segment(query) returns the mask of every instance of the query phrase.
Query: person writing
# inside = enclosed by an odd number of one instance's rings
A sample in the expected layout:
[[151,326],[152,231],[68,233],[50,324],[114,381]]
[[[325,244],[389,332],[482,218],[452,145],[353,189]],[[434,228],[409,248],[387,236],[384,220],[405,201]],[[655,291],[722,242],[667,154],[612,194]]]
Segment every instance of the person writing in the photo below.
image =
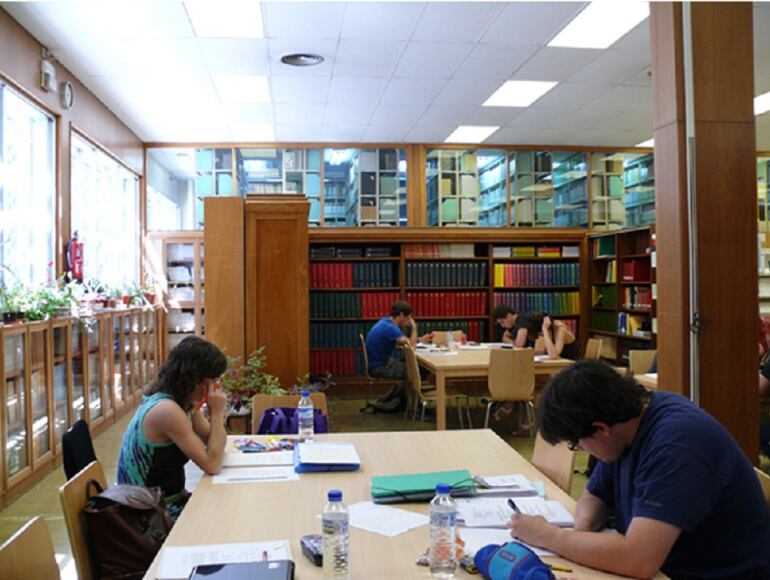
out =
[[[228,398],[218,387],[218,379],[227,369],[227,359],[220,349],[202,338],[192,336],[184,339],[170,352],[167,362],[161,367],[155,380],[144,389],[144,396],[123,437],[117,466],[117,483],[149,487],[158,486],[163,490],[165,502],[175,522],[191,494],[185,489],[185,464],[191,459],[207,474],[213,475],[221,472],[226,441],[225,422]],[[209,421],[202,415],[199,409],[204,400],[208,407]]]
[[[545,389],[540,400],[539,421],[542,437],[551,444],[566,440],[571,448],[589,451],[600,460],[575,508],[575,531],[556,528],[540,517],[514,514],[509,525],[513,537],[553,551],[577,563],[627,576],[649,578],[659,570],[673,578],[770,578],[770,515],[753,467],[737,443],[715,419],[678,394],[663,391],[649,392],[630,377],[623,377],[599,360],[582,360],[556,375]],[[606,525],[608,512],[614,511],[618,534],[597,533]]]
[[536,342],[541,336],[543,340],[544,353],[550,358],[565,358],[577,361],[580,357],[579,344],[575,336],[569,328],[561,321],[554,321],[546,313],[537,313],[529,316],[522,317],[519,322],[521,328],[526,329],[527,340],[532,343]]
[[402,301],[396,301],[391,308],[390,316],[380,319],[371,329],[366,338],[366,347],[369,364],[369,372],[373,377],[406,380],[406,365],[402,357],[398,356],[397,346],[407,344],[415,347],[418,339],[417,332],[417,323],[412,317],[412,309],[409,303]]
[[493,311],[493,317],[496,322],[503,330],[501,338],[501,342],[509,344],[514,344],[514,346],[522,348],[534,345],[528,343],[527,333],[525,329],[517,324],[520,316],[511,308],[505,304],[498,304]]

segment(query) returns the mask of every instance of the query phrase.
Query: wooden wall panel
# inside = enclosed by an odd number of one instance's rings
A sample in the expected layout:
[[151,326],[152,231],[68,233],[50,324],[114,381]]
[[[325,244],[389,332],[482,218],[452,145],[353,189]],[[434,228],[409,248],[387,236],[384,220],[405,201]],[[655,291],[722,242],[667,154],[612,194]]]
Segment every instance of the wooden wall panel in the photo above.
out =
[[245,294],[244,275],[244,201],[242,197],[207,197],[204,202],[206,227],[204,231],[205,265],[205,292],[206,338],[224,350],[229,357],[238,356],[243,360],[245,353],[244,298]]

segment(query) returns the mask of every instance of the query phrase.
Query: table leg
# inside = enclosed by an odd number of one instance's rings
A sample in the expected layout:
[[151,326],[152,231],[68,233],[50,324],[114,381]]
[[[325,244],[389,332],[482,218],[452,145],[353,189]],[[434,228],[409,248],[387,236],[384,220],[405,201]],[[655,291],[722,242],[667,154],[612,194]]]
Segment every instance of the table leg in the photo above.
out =
[[437,430],[446,430],[446,391],[445,382],[446,384],[445,373],[442,371],[436,371],[436,390],[437,394],[436,409]]

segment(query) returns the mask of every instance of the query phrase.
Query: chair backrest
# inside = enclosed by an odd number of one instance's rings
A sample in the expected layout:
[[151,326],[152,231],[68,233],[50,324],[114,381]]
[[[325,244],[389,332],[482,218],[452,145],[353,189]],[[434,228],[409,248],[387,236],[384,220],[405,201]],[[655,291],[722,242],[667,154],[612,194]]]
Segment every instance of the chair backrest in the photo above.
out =
[[4,578],[12,580],[20,579],[29,580],[48,580],[60,578],[59,568],[56,562],[54,549],[45,520],[41,516],[36,516],[29,521],[0,547],[0,569]]
[[408,343],[403,346],[403,352],[406,366],[407,376],[407,386],[419,395],[422,391],[422,381],[416,356],[414,351]]
[[[432,336],[431,343],[439,346],[443,346],[448,343],[448,339],[449,331],[434,331]],[[463,332],[459,330],[452,331],[453,341],[458,344],[462,341]]]
[[367,377],[371,379],[372,378],[369,372],[369,366],[368,357],[365,338],[363,334],[359,334],[359,338],[363,357],[364,365],[364,370]]
[[564,441],[556,445],[551,445],[544,440],[538,431],[536,436],[532,459],[532,464],[555,484],[568,494],[570,494],[575,458],[575,452],[571,451]]
[[67,482],[59,488],[60,499],[71,547],[77,570],[80,580],[91,580],[96,577],[92,567],[88,546],[87,529],[83,510],[88,500],[88,485],[90,481],[94,480],[101,485],[104,490],[108,487],[102,466],[98,460],[92,462]]
[[647,372],[651,365],[657,351],[654,348],[649,350],[629,350],[629,369],[632,375],[648,373]]
[[80,419],[67,431],[63,434],[62,439],[63,465],[67,480],[71,479],[85,467],[97,459],[95,453],[88,425],[85,420]]
[[602,342],[603,342],[601,338],[589,338],[586,345],[584,356],[585,359],[599,359],[601,355],[602,346]]
[[[256,434],[263,415],[265,410],[276,407],[296,407],[301,397],[300,395],[271,395],[257,394],[252,399],[252,433]],[[320,409],[323,415],[327,417],[327,422],[329,416],[327,399],[325,393],[321,392],[313,392],[309,395],[315,409]]]
[[759,469],[755,467],[755,471],[759,481],[762,488],[765,499],[770,507],[770,475],[767,474]]
[[498,401],[528,401],[533,399],[535,386],[534,369],[534,357],[532,349],[492,349],[490,353],[490,360],[488,382],[489,391],[492,399]]

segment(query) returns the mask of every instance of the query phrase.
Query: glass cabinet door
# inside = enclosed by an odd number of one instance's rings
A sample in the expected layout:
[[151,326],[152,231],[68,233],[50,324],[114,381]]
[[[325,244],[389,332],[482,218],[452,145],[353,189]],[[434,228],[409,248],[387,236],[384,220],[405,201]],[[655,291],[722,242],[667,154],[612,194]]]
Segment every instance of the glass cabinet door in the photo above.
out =
[[133,371],[133,357],[131,352],[132,346],[132,337],[129,314],[121,316],[122,336],[122,350],[123,372],[123,379],[128,396],[132,396],[135,389]]
[[18,473],[28,465],[25,396],[25,333],[22,331],[13,333],[5,332],[4,338],[5,402],[6,458],[6,472],[9,478]]
[[141,337],[141,320],[138,312],[133,312],[130,316],[132,331],[132,345],[131,349],[132,353],[132,363],[134,375],[134,391],[143,389],[142,357],[141,346],[142,342]]
[[157,354],[156,343],[155,324],[156,310],[151,310],[147,312],[147,341],[148,363],[148,382],[153,380],[156,370],[157,359],[156,358]]
[[83,334],[81,331],[80,323],[75,323],[71,327],[72,361],[73,384],[72,399],[72,421],[73,423],[80,419],[84,418],[84,408],[85,404],[84,393],[84,370],[83,366],[84,356],[84,347]]
[[53,327],[53,396],[54,412],[53,416],[54,424],[54,440],[59,443],[68,426],[67,394],[68,378],[67,345],[69,326],[63,325]]
[[123,374],[124,370],[123,359],[123,351],[122,318],[119,314],[112,318],[111,346],[112,358],[112,388],[114,404],[116,408],[123,405],[128,394],[127,388],[127,383]]
[[111,320],[109,317],[105,317],[100,320],[101,331],[100,352],[100,364],[102,380],[101,385],[103,414],[107,416],[113,410],[114,404],[111,387],[111,335],[112,331]]
[[168,318],[169,348],[172,348],[184,338],[195,333],[196,325],[196,293],[195,284],[197,276],[195,265],[195,244],[191,242],[175,242],[166,244],[166,264],[168,284]]
[[100,343],[101,331],[98,319],[97,322],[91,326],[87,335],[88,352],[87,353],[88,375],[88,389],[89,421],[94,421],[102,416],[102,397],[101,393],[102,377],[102,371],[100,347]]
[[30,393],[32,420],[32,451],[33,461],[37,460],[50,451],[50,437],[49,408],[47,386],[47,342],[49,331],[47,327],[30,329]]

